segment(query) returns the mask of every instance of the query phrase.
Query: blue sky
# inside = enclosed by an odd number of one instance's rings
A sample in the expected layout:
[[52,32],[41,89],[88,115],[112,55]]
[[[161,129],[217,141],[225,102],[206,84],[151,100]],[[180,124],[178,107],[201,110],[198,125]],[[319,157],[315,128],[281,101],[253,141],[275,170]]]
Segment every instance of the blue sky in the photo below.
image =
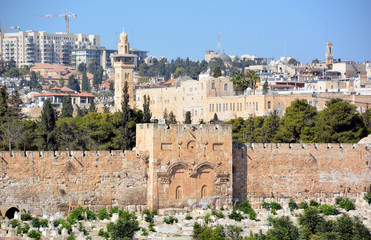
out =
[[[125,28],[133,47],[149,51],[149,55],[164,56],[170,59],[178,57],[188,57],[199,60],[203,60],[205,50],[212,49],[216,50],[218,31],[221,35],[221,49],[227,54],[254,54],[260,57],[273,57],[277,59],[284,54],[286,45],[286,56],[291,56],[303,62],[308,62],[315,58],[324,59],[326,34],[328,41],[333,41],[335,58],[360,62],[371,60],[371,0],[358,0],[286,1],[274,0],[270,1],[206,0],[141,0],[95,1],[65,0],[61,1],[49,0],[0,0],[0,19],[2,26],[18,25],[23,30],[43,30],[49,32],[64,32],[64,18],[42,18],[33,16],[39,14],[59,14],[68,9],[77,15],[77,19],[70,19],[70,32],[77,33],[99,34],[101,38],[101,45],[109,49],[117,49],[116,42],[116,31],[118,34]],[[327,34],[324,33],[327,25]]]

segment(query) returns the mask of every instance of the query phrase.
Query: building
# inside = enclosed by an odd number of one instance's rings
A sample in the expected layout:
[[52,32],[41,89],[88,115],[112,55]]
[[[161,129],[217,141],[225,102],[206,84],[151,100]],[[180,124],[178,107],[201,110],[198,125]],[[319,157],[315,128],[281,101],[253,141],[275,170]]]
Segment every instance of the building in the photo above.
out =
[[77,105],[81,108],[86,107],[84,108],[89,108],[91,102],[94,101],[95,96],[92,94],[83,92],[81,93],[75,93],[75,91],[66,87],[61,88],[57,87],[51,88],[51,92],[45,92],[41,94],[36,94],[33,96],[37,99],[36,102],[39,108],[42,108],[45,101],[47,100],[51,101],[51,102],[53,106],[58,108],[62,107],[64,97],[70,95],[72,99],[72,103],[73,105]]
[[131,48],[129,51],[130,54],[133,54],[137,56],[135,63],[135,67],[141,66],[139,65],[145,62],[144,61],[148,56],[147,57],[148,51],[145,51],[134,48]]
[[39,63],[61,64],[66,65],[70,65],[72,61],[72,51],[77,49],[94,48],[100,48],[100,36],[98,35],[79,34],[67,33],[48,33],[44,31],[21,31],[23,32],[9,33],[0,32],[0,56],[3,60],[8,61],[13,58],[16,62],[18,67],[25,65],[33,65]]
[[120,35],[120,41],[118,44],[118,54],[113,56],[114,61],[115,75],[115,110],[120,110],[123,99],[123,90],[126,82],[128,83],[129,103],[130,107],[135,107],[134,94],[134,82],[133,77],[135,58],[138,56],[129,53],[129,46],[128,37],[124,30]]
[[220,53],[215,53],[215,51],[213,50],[209,50],[205,52],[205,61],[209,63],[211,61],[219,58],[220,57]]
[[327,43],[326,41],[326,47],[325,60],[326,64],[330,65],[332,64],[334,59],[333,46],[333,42],[328,41]]

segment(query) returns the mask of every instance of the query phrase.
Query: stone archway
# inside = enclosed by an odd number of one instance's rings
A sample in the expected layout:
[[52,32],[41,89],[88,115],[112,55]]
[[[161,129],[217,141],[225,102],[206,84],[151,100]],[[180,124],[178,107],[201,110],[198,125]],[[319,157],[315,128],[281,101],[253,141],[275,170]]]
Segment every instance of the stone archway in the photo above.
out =
[[15,207],[13,207],[9,208],[5,213],[5,215],[8,219],[12,219],[14,218],[14,214],[17,212],[19,212],[19,209]]

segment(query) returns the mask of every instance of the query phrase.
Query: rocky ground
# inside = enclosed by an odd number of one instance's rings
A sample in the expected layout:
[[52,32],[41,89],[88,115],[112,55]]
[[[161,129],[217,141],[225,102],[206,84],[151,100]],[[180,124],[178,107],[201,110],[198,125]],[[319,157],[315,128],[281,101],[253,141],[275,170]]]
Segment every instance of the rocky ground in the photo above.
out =
[[[293,222],[297,224],[299,214],[303,213],[303,209],[297,209],[291,212],[287,202],[281,203],[283,208],[276,211],[276,216],[264,209],[254,209],[257,214],[256,220],[250,220],[248,215],[243,214],[244,219],[239,222],[227,217],[233,210],[222,210],[223,218],[212,215],[213,209],[195,209],[191,211],[187,211],[187,209],[160,209],[153,218],[154,227],[154,231],[149,231],[150,226],[141,213],[136,213],[137,218],[141,229],[135,235],[135,239],[174,239],[179,240],[192,239],[193,229],[194,222],[198,222],[201,225],[215,226],[220,225],[224,226],[231,225],[237,226],[242,228],[241,236],[248,236],[251,232],[268,231],[268,214],[270,217],[283,216],[290,216]],[[21,221],[21,214],[16,212],[15,217],[20,225],[16,227],[12,227],[12,223],[15,224],[14,220],[4,219],[0,220],[0,239],[30,239],[26,233],[19,233],[18,228],[23,226],[27,223],[31,226],[28,232],[35,231],[40,234],[41,239],[105,239],[99,235],[99,230],[107,231],[107,223],[114,222],[118,219],[118,213],[114,213],[110,219],[89,221],[85,220],[79,221],[72,226],[72,230],[69,235],[67,229],[57,230],[61,226],[54,227],[53,222],[57,219],[61,219],[67,217],[60,213],[54,214],[49,216],[45,213],[40,219],[46,219],[48,223],[48,227],[33,228],[31,221]],[[345,213],[351,216],[358,216],[367,227],[371,230],[371,207],[364,199],[359,199],[355,202],[356,206],[356,210],[351,210],[347,212],[339,208],[341,214],[334,216],[327,216],[326,218],[334,219]],[[170,216],[176,218],[177,222],[170,224],[164,223],[164,217]]]

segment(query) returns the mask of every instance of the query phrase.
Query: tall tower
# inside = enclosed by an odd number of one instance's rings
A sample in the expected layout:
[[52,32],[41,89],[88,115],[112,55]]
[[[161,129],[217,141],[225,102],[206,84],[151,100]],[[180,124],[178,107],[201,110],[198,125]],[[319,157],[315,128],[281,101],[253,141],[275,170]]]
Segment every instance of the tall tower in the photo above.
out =
[[128,84],[129,102],[131,108],[134,108],[135,106],[133,87],[134,85],[133,76],[134,62],[136,55],[129,54],[129,48],[128,37],[124,30],[120,35],[120,41],[118,44],[118,54],[113,56],[114,60],[115,76],[115,110],[121,110],[121,108],[123,97],[123,90],[126,80]]
[[331,41],[332,42],[327,41],[326,44],[326,48],[325,61],[327,65],[328,63],[328,65],[333,63],[334,56],[333,51],[333,42]]

